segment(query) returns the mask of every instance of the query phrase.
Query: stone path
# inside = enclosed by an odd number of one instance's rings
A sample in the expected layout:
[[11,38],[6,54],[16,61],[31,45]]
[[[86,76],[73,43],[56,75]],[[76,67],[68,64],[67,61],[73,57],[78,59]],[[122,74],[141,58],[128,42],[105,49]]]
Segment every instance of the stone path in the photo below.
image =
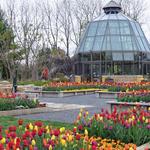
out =
[[107,106],[106,101],[108,101],[111,99],[101,99],[95,96],[97,95],[93,94],[90,94],[92,95],[86,95],[76,96],[57,98],[42,98],[41,96],[40,101],[42,102],[46,102],[48,106],[52,108],[56,108],[57,111],[54,110],[53,112],[36,114],[26,115],[18,116],[18,118],[24,118],[33,119],[46,120],[64,122],[73,123],[76,117],[79,112],[80,108],[84,108],[89,111],[89,114],[94,115],[92,114],[100,112],[102,108],[106,108],[107,110]]

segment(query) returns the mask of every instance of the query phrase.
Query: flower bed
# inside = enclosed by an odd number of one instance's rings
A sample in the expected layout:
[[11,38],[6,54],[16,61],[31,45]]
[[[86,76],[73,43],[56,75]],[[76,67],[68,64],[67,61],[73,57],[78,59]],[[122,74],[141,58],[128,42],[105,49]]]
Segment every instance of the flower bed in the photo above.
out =
[[116,108],[116,106],[111,114],[107,111],[102,110],[102,112],[91,117],[89,117],[88,112],[83,112],[81,111],[78,116],[76,122],[78,129],[81,133],[86,129],[88,130],[90,136],[94,135],[98,137],[114,139],[115,140],[119,140],[125,143],[133,143],[139,146],[150,141],[150,111],[147,112],[141,108],[134,108],[129,110],[118,112]]
[[149,103],[150,101],[150,90],[139,90],[137,91],[132,91],[124,93],[122,93],[118,94],[117,101],[120,102],[144,102]]
[[39,104],[38,100],[31,100],[23,98],[0,98],[0,111],[11,110],[19,109],[20,108],[25,108],[23,109],[28,108],[36,108]]
[[140,89],[150,89],[150,82],[135,82],[127,83],[121,82],[123,83],[107,82],[84,82],[80,83],[72,82],[51,82],[51,83],[44,85],[46,86],[42,89],[45,91],[61,91],[70,90],[74,90],[79,89],[77,90],[86,89],[108,89],[108,91],[118,92],[122,91],[122,92],[135,90]]
[[99,137],[93,137],[95,136],[90,137],[88,136],[88,132],[86,129],[83,134],[79,134],[76,127],[75,126],[72,130],[68,130],[63,127],[59,128],[53,128],[50,126],[44,126],[42,122],[38,121],[37,121],[33,123],[29,123],[24,126],[23,124],[23,120],[20,119],[18,122],[18,126],[11,126],[6,130],[4,131],[2,127],[0,127],[0,135],[1,133],[0,140],[0,150],[4,150],[5,147],[8,150],[14,149],[19,150],[25,149],[30,150],[58,150],[62,149],[67,150],[106,150],[134,150],[136,149],[136,145],[132,144],[127,144],[123,143],[118,140],[117,141],[108,139],[103,139]]

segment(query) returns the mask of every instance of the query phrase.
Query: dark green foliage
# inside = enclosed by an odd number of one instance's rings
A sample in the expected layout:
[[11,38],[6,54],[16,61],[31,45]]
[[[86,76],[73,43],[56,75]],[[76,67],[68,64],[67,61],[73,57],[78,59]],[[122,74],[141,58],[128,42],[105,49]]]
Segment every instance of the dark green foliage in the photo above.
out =
[[23,106],[25,108],[36,108],[38,106],[39,102],[36,100],[23,99],[19,98],[14,98],[16,99],[12,98],[7,99],[5,98],[0,98],[0,111],[11,110],[15,110],[17,106]]

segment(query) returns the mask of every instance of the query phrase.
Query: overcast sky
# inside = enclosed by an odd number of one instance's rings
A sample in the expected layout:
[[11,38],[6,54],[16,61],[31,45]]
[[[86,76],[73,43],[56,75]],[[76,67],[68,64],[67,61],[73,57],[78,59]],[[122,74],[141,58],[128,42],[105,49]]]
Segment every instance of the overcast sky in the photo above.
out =
[[[150,0],[144,0],[142,1],[146,3],[146,7],[148,7],[146,9],[145,16],[142,18],[143,22],[142,28],[149,42],[150,42]],[[0,0],[0,4],[2,9],[5,9],[6,7],[6,3],[10,0]],[[29,1],[32,6],[34,2],[35,1],[37,1],[41,3],[47,0],[25,0],[28,1]],[[18,4],[23,0],[15,0]],[[52,5],[54,0],[49,0],[50,3],[51,1]],[[111,0],[106,0],[105,3],[107,3]]]

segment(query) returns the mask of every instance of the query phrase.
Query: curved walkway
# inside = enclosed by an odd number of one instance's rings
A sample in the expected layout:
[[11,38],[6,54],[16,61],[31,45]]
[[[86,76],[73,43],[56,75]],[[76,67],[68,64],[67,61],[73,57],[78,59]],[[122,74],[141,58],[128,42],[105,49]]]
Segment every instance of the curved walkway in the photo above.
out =
[[89,114],[92,115],[101,111],[102,108],[108,109],[106,102],[107,101],[111,100],[109,99],[103,99],[96,97],[95,93],[90,95],[72,96],[68,97],[58,98],[45,98],[41,97],[39,101],[48,103],[49,107],[53,108],[57,108],[56,111],[51,112],[47,113],[45,113],[26,115],[18,116],[18,118],[36,119],[42,120],[46,120],[64,122],[73,123],[76,117],[80,110],[80,108],[83,108],[89,111]]

